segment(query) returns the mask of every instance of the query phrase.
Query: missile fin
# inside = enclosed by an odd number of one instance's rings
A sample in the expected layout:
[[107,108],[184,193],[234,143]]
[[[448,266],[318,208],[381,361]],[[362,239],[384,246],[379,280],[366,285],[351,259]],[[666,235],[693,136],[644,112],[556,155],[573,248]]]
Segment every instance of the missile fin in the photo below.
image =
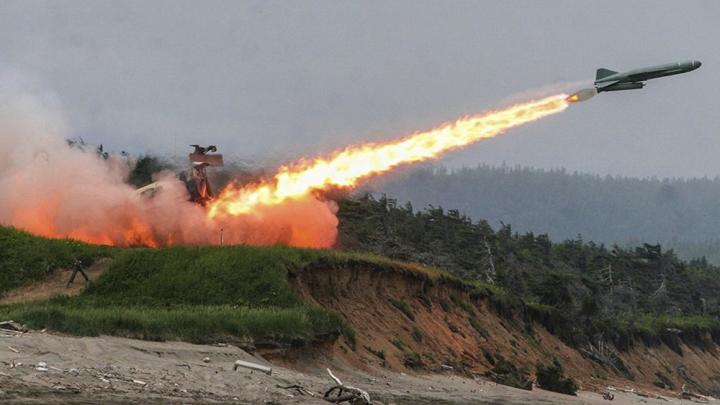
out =
[[596,70],[596,80],[599,80],[604,78],[618,73],[618,72],[611,70],[603,68],[601,68]]

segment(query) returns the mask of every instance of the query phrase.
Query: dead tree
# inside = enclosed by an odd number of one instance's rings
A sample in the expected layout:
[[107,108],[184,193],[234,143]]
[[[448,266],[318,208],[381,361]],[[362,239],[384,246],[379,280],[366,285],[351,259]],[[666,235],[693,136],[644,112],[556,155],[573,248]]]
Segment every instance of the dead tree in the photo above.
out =
[[485,276],[487,281],[492,284],[495,284],[496,272],[494,264],[493,256],[491,248],[486,238],[483,239],[484,246],[486,250],[486,255],[487,267]]

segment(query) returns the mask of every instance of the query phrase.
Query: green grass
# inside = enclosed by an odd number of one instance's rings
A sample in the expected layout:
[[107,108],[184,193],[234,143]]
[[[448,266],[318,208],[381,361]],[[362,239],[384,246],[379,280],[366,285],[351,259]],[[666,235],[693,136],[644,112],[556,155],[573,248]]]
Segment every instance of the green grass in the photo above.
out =
[[413,329],[411,333],[411,336],[416,343],[422,343],[424,336],[420,329],[416,327],[413,327]]
[[172,247],[163,249],[141,249],[127,250],[117,255],[110,267],[82,296],[83,301],[95,304],[164,306],[171,305],[233,305],[253,307],[275,306],[285,308],[303,304],[292,290],[288,278],[288,272],[306,265],[312,260],[311,252],[285,248],[219,247]]
[[338,267],[364,260],[375,260],[383,266],[390,265],[387,261],[357,254],[340,254],[330,251],[274,247],[268,248],[246,247],[177,247],[158,249],[118,249],[88,245],[73,241],[38,238],[16,230],[0,227],[0,291],[6,291],[31,281],[42,279],[50,268],[71,266],[77,256],[92,259],[102,256],[113,257],[112,263],[104,273],[78,296],[51,299],[46,301],[0,306],[0,319],[11,319],[25,323],[34,328],[46,328],[76,335],[91,335],[106,334],[153,339],[178,339],[196,342],[225,341],[234,339],[291,342],[333,338],[343,334],[349,347],[355,347],[355,334],[338,314],[330,310],[303,302],[290,285],[290,276],[305,267],[315,265]]
[[489,334],[483,326],[480,321],[473,317],[469,317],[468,319],[470,324],[482,337],[487,338],[489,337]]
[[461,298],[454,296],[456,295],[451,295],[450,297],[452,302],[463,310],[468,314],[472,316],[476,316],[473,306]]
[[639,317],[632,326],[638,331],[652,336],[656,336],[669,329],[676,329],[684,331],[704,331],[720,333],[720,320],[711,317],[695,316],[653,316],[649,314]]
[[0,318],[18,320],[33,328],[46,328],[74,335],[95,336],[102,334],[114,335],[153,340],[179,340],[201,343],[238,340],[271,342],[282,344],[300,340],[311,341],[327,338],[333,339],[343,332],[344,323],[338,314],[319,308],[302,307],[286,308],[236,308],[228,306],[177,306],[166,308],[112,306],[96,307],[75,304],[69,299],[48,302],[23,304],[0,307]]
[[405,345],[402,340],[398,337],[394,337],[390,339],[390,343],[400,350],[403,351],[405,350]]
[[399,310],[409,319],[413,321],[415,320],[415,315],[411,308],[410,308],[408,304],[402,301],[389,297],[388,300],[393,306]]
[[25,232],[10,228],[0,226],[0,294],[21,286],[30,282],[43,279],[52,269],[60,267],[69,268],[77,257],[85,262],[90,262],[99,257],[110,257],[118,250],[104,246],[94,246],[71,240],[61,240],[49,239],[33,236]]
[[[71,266],[77,257],[88,263],[100,257],[111,257],[112,261],[104,273],[78,296],[39,302],[0,306],[0,318],[17,320],[35,328],[46,328],[76,335],[108,334],[153,339],[177,339],[202,342],[235,338],[286,341],[300,339],[306,341],[344,334],[347,345],[355,348],[354,332],[339,315],[332,311],[303,302],[293,289],[291,280],[306,269],[334,271],[361,267],[372,271],[399,273],[433,283],[442,283],[458,286],[472,294],[494,294],[494,287],[479,283],[467,282],[436,269],[397,261],[368,253],[274,247],[219,246],[124,249],[89,245],[75,241],[40,238],[11,228],[0,227],[0,293],[45,277],[50,269]],[[408,303],[391,298],[390,303],[411,320],[416,317]]]
[[413,369],[418,369],[423,368],[424,364],[421,357],[418,353],[411,351],[407,351],[403,353],[403,364],[407,367]]
[[384,361],[386,360],[386,356],[384,350],[375,350],[368,346],[364,346],[364,347],[367,351],[371,353],[380,359]]

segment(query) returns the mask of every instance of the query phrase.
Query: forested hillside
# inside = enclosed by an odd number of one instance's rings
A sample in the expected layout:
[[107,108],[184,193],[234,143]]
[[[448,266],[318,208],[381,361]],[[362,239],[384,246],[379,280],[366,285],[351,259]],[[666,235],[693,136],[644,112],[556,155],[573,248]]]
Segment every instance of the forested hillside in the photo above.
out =
[[580,239],[571,239],[561,243],[553,243],[545,234],[517,233],[507,224],[494,231],[485,221],[474,222],[456,210],[430,209],[415,212],[410,204],[401,206],[394,200],[383,197],[378,200],[368,195],[362,198],[340,202],[340,248],[373,252],[397,259],[439,267],[462,277],[492,284],[502,291],[503,307],[520,306],[527,315],[535,318],[567,342],[576,346],[607,339],[621,347],[628,345],[634,336],[669,339],[668,331],[682,330],[682,339],[702,341],[704,331],[710,330],[714,337],[720,339],[720,303],[717,292],[720,287],[720,270],[702,260],[687,262],[679,260],[672,250],[664,250],[660,245],[644,244],[633,248],[609,247]]
[[525,168],[479,166],[449,171],[443,168],[429,168],[419,169],[393,180],[373,185],[377,191],[396,198],[401,204],[411,200],[416,209],[430,206],[456,209],[472,218],[483,218],[495,227],[502,223],[511,224],[515,230],[547,233],[552,240],[557,241],[576,238],[579,234],[586,240],[624,245],[646,242],[672,246],[684,258],[706,256],[711,262],[720,263],[718,250],[720,233],[720,178],[673,179],[606,177],[555,170],[549,171]]

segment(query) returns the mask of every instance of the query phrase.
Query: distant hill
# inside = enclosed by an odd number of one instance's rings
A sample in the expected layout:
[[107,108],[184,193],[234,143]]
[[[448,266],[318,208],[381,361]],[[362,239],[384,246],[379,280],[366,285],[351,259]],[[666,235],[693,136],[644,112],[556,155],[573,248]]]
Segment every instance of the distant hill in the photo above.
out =
[[522,232],[546,233],[555,241],[576,238],[579,234],[585,239],[608,244],[633,245],[641,242],[658,243],[674,248],[682,256],[688,258],[706,256],[711,262],[720,263],[719,243],[720,231],[720,178],[672,179],[613,177],[568,172],[564,170],[544,170],[516,167],[492,167],[483,165],[476,168],[465,168],[453,171],[442,168],[422,168],[394,179],[376,183],[375,190],[397,199],[401,204],[411,200],[416,209],[430,206],[456,209],[474,219],[484,219],[495,228],[503,222]]

